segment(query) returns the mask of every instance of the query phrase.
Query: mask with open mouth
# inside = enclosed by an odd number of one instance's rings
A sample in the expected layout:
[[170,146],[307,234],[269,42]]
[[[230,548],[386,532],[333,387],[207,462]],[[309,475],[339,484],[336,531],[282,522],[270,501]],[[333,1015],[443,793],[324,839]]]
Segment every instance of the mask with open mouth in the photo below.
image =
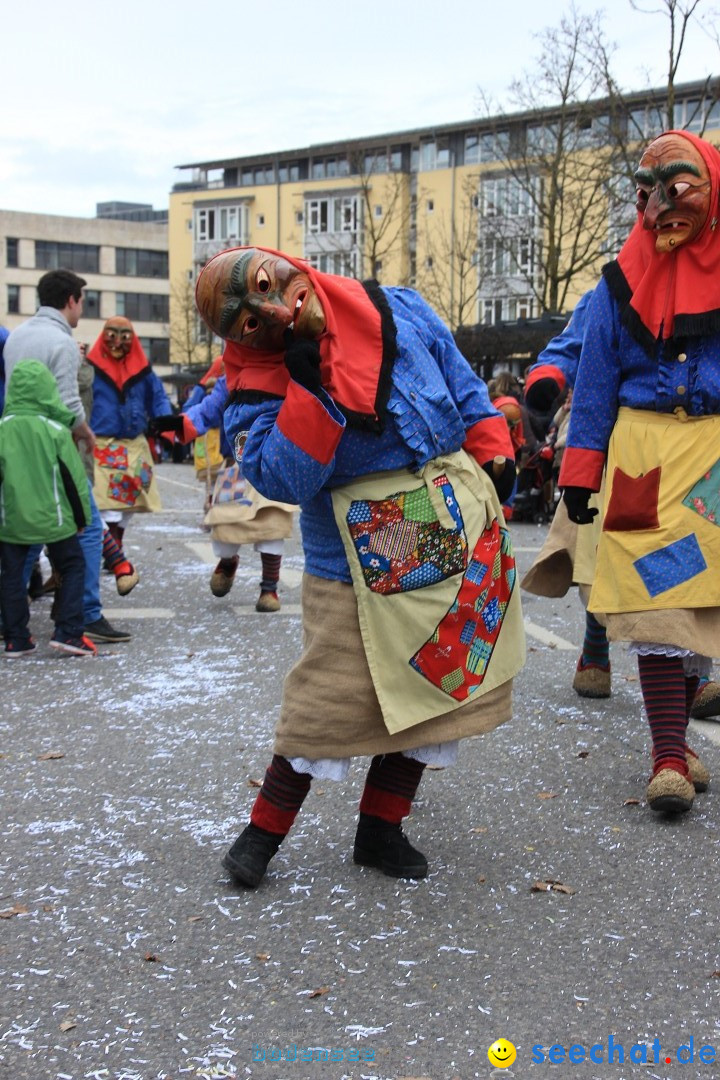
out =
[[250,348],[274,352],[282,349],[285,331],[290,327],[298,337],[317,338],[325,328],[325,317],[322,306],[308,274],[277,253],[254,248],[227,250],[207,263],[199,278],[196,291],[197,308],[212,331],[224,339]]
[[699,235],[709,215],[711,185],[708,167],[697,147],[685,137],[676,133],[667,133],[654,140],[644,152],[635,175],[638,211],[642,214],[642,228],[654,232],[656,252],[668,252],[690,243]]

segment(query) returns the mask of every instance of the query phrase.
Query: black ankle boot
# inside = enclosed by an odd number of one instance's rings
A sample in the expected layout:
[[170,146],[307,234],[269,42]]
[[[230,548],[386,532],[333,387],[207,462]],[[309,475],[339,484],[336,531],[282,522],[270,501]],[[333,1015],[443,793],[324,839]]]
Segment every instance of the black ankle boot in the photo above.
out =
[[249,888],[254,888],[260,883],[265,874],[268,864],[277,851],[284,837],[280,834],[272,833],[250,823],[236,840],[222,860],[222,864],[236,882]]
[[390,823],[376,816],[360,813],[353,854],[353,860],[356,864],[378,868],[388,876],[402,878],[424,878],[428,871],[428,863],[424,855],[412,846],[399,825]]

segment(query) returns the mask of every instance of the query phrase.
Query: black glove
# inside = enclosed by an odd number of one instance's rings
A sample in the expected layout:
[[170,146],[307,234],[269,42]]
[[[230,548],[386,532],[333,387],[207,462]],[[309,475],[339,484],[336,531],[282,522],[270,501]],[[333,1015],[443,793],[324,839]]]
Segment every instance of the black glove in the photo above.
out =
[[481,465],[492,481],[501,504],[506,503],[513,491],[517,476],[516,465],[514,459],[505,459],[503,468],[496,476],[494,467],[495,465],[494,459]]
[[531,384],[525,391],[525,403],[532,412],[544,415],[551,411],[553,406],[561,393],[561,389],[557,381],[550,376],[546,376]]
[[155,417],[150,419],[148,427],[151,434],[156,435],[171,431],[182,434],[183,430],[183,424],[184,418],[182,413],[178,414],[171,414]]
[[286,351],[284,361],[292,379],[316,395],[322,388],[320,372],[320,352],[318,343],[314,340],[301,338],[295,339],[292,331],[288,330],[285,334]]
[[563,499],[565,503],[569,519],[579,525],[591,523],[599,511],[595,508],[589,509],[588,503],[593,491],[584,487],[566,486],[563,491]]

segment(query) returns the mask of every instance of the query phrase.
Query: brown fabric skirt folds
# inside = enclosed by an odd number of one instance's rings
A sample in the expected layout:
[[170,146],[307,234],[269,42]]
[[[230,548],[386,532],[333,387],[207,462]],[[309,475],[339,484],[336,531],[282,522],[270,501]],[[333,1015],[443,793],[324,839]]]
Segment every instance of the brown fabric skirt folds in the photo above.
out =
[[385,726],[364,650],[354,591],[352,585],[304,574],[302,590],[303,622],[303,653],[286,678],[280,715],[275,735],[274,752],[286,757],[333,758],[382,754],[441,743],[487,733],[511,717],[511,680],[458,708],[391,735]]

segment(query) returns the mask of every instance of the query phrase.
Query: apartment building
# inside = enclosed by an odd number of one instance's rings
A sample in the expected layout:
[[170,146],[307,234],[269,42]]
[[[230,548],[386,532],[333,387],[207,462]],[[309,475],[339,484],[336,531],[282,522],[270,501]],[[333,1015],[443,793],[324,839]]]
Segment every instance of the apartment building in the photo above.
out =
[[114,315],[124,315],[132,321],[146,353],[162,378],[169,373],[169,300],[167,214],[142,204],[98,203],[98,217],[86,218],[0,210],[0,324],[11,330],[37,310],[37,282],[46,271],[58,268],[72,269],[87,281],[83,317],[74,334],[78,341],[95,342],[106,319]]
[[[540,301],[548,224],[538,211],[547,190],[542,147],[551,141],[561,120],[556,109],[486,120],[474,120],[281,151],[185,164],[171,193],[169,207],[169,263],[171,287],[171,324],[187,315],[197,274],[207,260],[225,248],[253,243],[301,256],[322,271],[417,287],[455,331],[459,327],[538,317],[553,307]],[[576,107],[573,153],[580,162],[602,148],[609,163],[615,152],[613,141],[620,130],[637,145],[663,129],[663,91],[648,91],[625,98],[622,116],[611,115],[610,102],[597,101]],[[575,277],[563,297],[565,311],[596,281],[603,261],[614,254],[634,218],[632,183],[628,179],[615,204],[598,199],[602,239],[596,259]],[[709,139],[720,130],[720,103],[703,82],[676,87],[674,126],[704,133]],[[198,342],[206,341],[203,325],[195,327]],[[577,169],[575,185],[580,187],[586,168]],[[524,162],[526,176],[514,163]]]

